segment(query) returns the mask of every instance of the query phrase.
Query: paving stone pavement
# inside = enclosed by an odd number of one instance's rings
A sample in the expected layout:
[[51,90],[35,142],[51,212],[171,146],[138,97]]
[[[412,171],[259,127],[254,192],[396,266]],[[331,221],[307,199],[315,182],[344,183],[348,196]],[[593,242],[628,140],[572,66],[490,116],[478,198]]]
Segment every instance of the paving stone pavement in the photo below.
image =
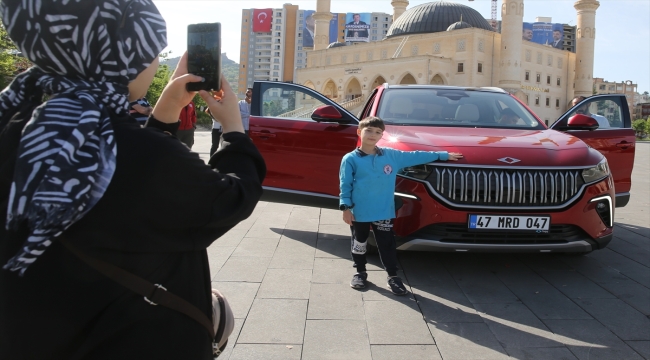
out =
[[[348,286],[353,270],[349,255],[348,230],[338,211],[261,202],[250,217],[214,243],[208,250],[214,287],[218,288],[230,299],[236,319],[235,330],[221,359],[445,359],[650,359],[650,143],[641,143],[637,145],[631,201],[627,206],[616,210],[615,238],[607,248],[581,257],[547,254],[471,254],[399,252],[400,274],[411,292],[408,296],[396,297],[387,290],[385,274],[377,256],[369,258],[369,287],[361,292]],[[197,132],[194,151],[207,160],[210,143],[209,132]]]

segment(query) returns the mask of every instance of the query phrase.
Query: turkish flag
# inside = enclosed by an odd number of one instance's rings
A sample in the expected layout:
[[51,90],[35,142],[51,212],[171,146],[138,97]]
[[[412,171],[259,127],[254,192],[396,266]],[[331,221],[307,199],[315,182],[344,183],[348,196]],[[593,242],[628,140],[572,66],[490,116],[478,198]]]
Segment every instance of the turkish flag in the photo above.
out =
[[272,28],[272,9],[253,9],[253,32],[271,32]]

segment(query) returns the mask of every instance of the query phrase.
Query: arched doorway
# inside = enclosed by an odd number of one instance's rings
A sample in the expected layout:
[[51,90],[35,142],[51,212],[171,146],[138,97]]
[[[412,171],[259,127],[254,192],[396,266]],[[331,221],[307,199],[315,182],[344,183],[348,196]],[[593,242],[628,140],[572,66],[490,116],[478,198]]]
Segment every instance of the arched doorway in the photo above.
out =
[[341,100],[346,101],[351,100],[355,98],[359,97],[362,95],[361,86],[358,80],[354,77],[348,82],[348,83],[346,87],[345,94],[345,98]]
[[437,74],[431,79],[430,84],[435,85],[445,85],[444,80],[440,74]]
[[399,84],[401,85],[416,84],[417,84],[417,82],[413,76],[409,73],[407,73],[401,80]]
[[312,81],[309,81],[305,82],[304,86],[305,86],[311,89],[315,90],[315,87]]
[[383,76],[379,75],[373,82],[370,88],[372,90],[373,90],[378,86],[382,85],[382,84],[387,82],[384,78]]
[[336,85],[333,80],[329,80],[323,85],[323,89],[321,92],[322,94],[331,99],[337,99],[338,97],[337,88],[336,90]]

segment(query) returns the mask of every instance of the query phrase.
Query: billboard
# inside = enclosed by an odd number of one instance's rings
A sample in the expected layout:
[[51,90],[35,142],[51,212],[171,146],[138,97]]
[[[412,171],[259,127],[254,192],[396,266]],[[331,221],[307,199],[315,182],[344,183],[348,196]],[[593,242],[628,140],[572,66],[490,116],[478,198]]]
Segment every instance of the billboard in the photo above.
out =
[[[313,17],[315,10],[305,10],[303,13],[304,22],[303,23],[303,47],[313,47],[314,43],[313,37],[315,30],[315,21]],[[334,13],[332,19],[330,20],[329,33],[329,43],[336,42],[338,33],[338,16]]]
[[531,23],[523,22],[522,39],[544,45],[548,45],[558,49],[563,49],[564,32],[564,28],[562,24],[557,23],[537,22]]
[[272,17],[273,9],[253,9],[253,16],[252,20],[253,24],[253,32],[272,32]]
[[346,13],[345,36],[345,42],[369,42],[370,25],[371,13]]

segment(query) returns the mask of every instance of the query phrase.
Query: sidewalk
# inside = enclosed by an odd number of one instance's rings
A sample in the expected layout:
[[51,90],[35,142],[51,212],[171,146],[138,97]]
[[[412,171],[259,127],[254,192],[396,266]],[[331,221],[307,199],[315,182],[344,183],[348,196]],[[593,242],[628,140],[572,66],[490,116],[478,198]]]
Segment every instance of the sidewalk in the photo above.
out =
[[[562,255],[466,254],[399,252],[400,274],[413,294],[403,297],[393,296],[386,287],[386,274],[382,271],[377,257],[370,257],[369,287],[363,291],[351,290],[349,282],[354,271],[349,254],[349,229],[342,221],[339,211],[260,202],[252,215],[208,248],[214,286],[228,297],[236,318],[236,326],[226,351],[219,359],[500,359],[650,359],[650,143],[637,144],[631,201],[627,207],[617,210],[615,236],[608,248],[580,257]],[[197,132],[194,150],[207,160],[210,143],[210,132]]]

